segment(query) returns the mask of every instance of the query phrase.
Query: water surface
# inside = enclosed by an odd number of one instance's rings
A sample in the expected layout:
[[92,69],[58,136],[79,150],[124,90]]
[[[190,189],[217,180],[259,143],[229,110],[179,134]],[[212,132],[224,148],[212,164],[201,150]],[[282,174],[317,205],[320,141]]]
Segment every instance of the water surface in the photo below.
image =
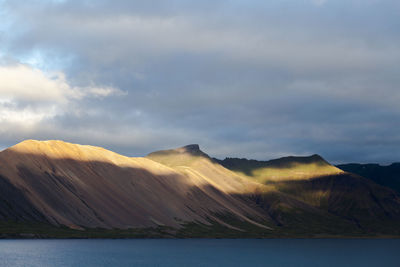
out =
[[400,240],[390,239],[364,239],[360,240],[342,239],[244,239],[152,239],[104,240],[0,240],[0,266],[388,266],[400,266]]

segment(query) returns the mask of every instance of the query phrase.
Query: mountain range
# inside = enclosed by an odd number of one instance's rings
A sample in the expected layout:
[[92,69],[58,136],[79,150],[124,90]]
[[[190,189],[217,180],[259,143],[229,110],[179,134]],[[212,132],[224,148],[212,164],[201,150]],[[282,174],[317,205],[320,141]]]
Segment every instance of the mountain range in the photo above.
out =
[[358,167],[343,165],[334,167],[317,154],[307,157],[288,157],[267,161],[228,158],[221,160],[211,158],[196,145],[190,145],[175,149],[154,152],[144,157],[127,157],[99,147],[74,144],[58,141],[43,141],[27,140],[0,152],[0,236],[5,237],[233,237],[395,237],[400,236],[400,194],[395,184],[387,182],[386,172],[382,171],[377,175],[359,171]]
[[384,166],[377,164],[365,164],[351,163],[347,164],[337,165],[337,167],[345,171],[357,174],[364,177],[368,178],[372,180],[376,183],[385,186],[389,187],[396,191],[400,194],[400,163],[393,163],[389,165]]

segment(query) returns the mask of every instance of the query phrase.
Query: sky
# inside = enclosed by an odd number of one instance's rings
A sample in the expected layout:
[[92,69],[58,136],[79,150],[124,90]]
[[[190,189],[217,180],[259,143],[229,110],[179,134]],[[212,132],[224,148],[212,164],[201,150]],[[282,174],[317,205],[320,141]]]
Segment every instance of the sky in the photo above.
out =
[[374,162],[386,164],[400,160],[400,2],[396,0],[334,0],[219,1],[151,0],[147,1],[63,0],[0,0],[0,150],[26,139],[59,139],[70,142],[100,146],[128,156],[142,156],[153,151],[197,143],[203,151],[214,157],[243,157],[264,160],[290,155],[304,155],[319,154],[332,163],[359,162]]

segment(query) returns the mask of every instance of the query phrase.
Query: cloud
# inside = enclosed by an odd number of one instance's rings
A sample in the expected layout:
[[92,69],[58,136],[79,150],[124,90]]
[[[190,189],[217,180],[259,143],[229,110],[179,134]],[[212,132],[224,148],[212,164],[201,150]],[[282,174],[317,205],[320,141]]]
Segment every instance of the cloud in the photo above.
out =
[[64,102],[67,98],[72,97],[76,94],[68,85],[65,81],[65,79],[61,73],[55,73],[52,77],[48,77],[38,69],[33,69],[25,65],[17,64],[18,65],[4,66],[0,66],[0,92],[3,97],[7,98],[47,102],[49,101]]
[[61,72],[45,73],[39,69],[35,69],[27,65],[14,63],[10,65],[0,65],[0,123],[19,124],[22,126],[32,126],[43,120],[52,118],[56,116],[64,113],[73,102],[92,97],[101,98],[113,95],[120,95],[125,93],[120,90],[110,87],[104,87],[90,86],[82,87],[70,85],[65,78],[65,75]]
[[[130,155],[142,155],[156,149],[198,143],[213,156],[241,156],[264,159],[291,154],[308,154],[319,153],[333,161],[360,161],[373,160],[381,162],[395,161],[400,158],[399,145],[399,77],[398,64],[400,60],[398,14],[400,7],[397,1],[343,1],[211,1],[191,2],[179,0],[149,2],[137,1],[14,1],[4,1],[0,12],[5,21],[0,27],[0,54],[20,63],[2,65],[0,100],[2,127],[0,134],[3,146],[15,143],[17,139],[32,138],[59,139],[102,146]],[[310,8],[311,4],[324,8]]]

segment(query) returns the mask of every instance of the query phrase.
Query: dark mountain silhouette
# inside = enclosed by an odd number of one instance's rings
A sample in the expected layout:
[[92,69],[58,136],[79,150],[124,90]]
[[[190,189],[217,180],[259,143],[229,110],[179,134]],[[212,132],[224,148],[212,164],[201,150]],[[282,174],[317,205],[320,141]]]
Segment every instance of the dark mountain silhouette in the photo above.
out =
[[378,164],[362,164],[353,163],[347,164],[337,165],[337,167],[345,171],[357,174],[364,177],[368,178],[372,180],[376,183],[393,189],[400,193],[400,163],[393,163],[387,166],[382,166]]

